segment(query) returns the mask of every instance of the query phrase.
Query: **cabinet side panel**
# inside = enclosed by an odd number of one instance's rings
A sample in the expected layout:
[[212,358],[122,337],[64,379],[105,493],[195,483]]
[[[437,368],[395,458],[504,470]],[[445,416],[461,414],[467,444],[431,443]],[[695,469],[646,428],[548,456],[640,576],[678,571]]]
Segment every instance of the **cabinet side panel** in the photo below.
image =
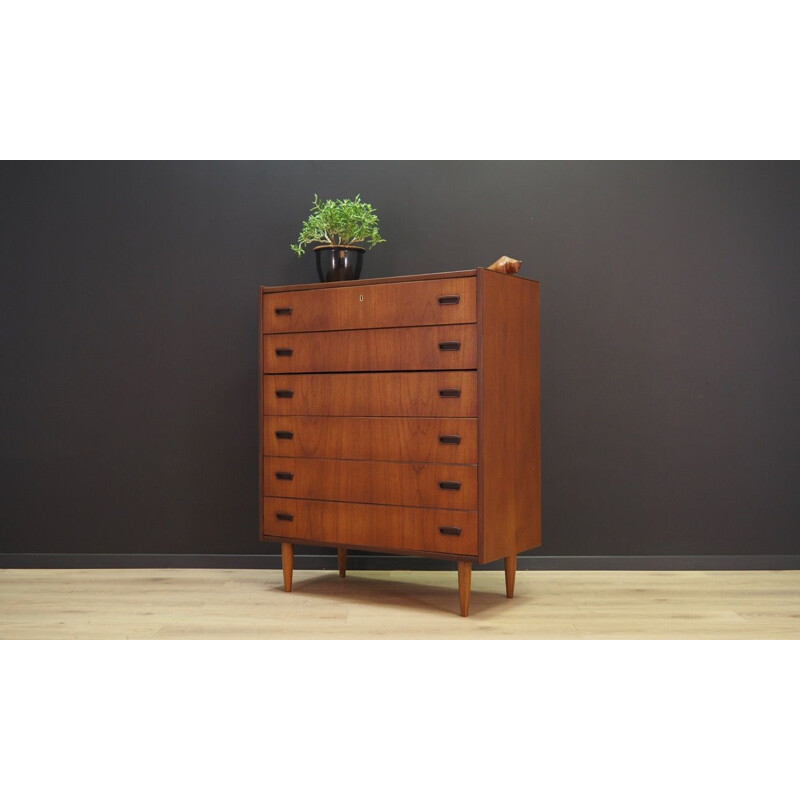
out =
[[263,473],[264,451],[264,403],[263,392],[264,356],[263,352],[264,344],[264,327],[263,310],[264,304],[263,300],[265,291],[263,286],[259,291],[259,329],[258,342],[259,356],[258,360],[259,364],[258,385],[259,385],[258,412],[259,439],[258,478],[259,536],[263,535],[264,530],[263,507]]
[[479,438],[479,491],[481,515],[479,562],[485,563],[539,546],[541,537],[539,322],[539,283],[483,270],[478,271],[481,330],[479,362],[480,407]]

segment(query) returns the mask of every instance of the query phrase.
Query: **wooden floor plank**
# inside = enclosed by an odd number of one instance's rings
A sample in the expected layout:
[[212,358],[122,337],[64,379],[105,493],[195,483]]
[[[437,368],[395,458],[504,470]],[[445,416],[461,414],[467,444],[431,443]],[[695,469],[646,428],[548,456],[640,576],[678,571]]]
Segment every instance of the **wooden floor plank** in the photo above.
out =
[[140,569],[16,570],[0,570],[0,639],[581,639],[800,639],[800,571],[716,571],[712,572],[598,571],[518,571],[514,599],[505,597],[504,571],[473,571],[469,618],[460,618],[456,571],[350,571],[343,581],[336,571],[295,570],[293,592],[285,593],[281,570],[179,569]]

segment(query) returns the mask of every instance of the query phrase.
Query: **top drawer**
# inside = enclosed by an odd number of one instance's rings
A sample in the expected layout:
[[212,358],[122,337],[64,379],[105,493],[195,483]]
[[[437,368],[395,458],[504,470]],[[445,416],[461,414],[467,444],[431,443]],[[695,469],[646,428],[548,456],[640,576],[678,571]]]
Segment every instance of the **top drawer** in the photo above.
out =
[[317,331],[469,323],[476,321],[476,302],[475,277],[361,285],[357,283],[344,286],[320,285],[319,289],[313,289],[262,294],[262,311],[264,333]]

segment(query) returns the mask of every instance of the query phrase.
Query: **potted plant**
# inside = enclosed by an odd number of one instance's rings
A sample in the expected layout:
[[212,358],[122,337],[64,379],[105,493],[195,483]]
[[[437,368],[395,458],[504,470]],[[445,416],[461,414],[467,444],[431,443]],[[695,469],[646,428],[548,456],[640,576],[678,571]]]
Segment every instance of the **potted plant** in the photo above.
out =
[[304,222],[296,245],[291,245],[291,249],[301,257],[304,253],[304,246],[314,242],[323,243],[313,249],[316,257],[316,264],[320,281],[333,281],[359,279],[365,248],[356,243],[365,242],[371,247],[383,242],[378,229],[379,221],[371,205],[362,201],[359,194],[353,199],[328,200],[321,202],[315,193],[310,217]]

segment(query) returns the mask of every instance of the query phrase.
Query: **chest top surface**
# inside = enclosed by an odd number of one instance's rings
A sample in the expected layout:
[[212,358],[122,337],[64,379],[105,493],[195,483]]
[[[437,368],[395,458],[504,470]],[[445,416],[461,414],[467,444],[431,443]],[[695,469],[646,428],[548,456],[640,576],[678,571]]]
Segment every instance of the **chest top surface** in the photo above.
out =
[[[393,283],[413,282],[417,281],[475,277],[480,271],[488,271],[483,268],[474,269],[388,277],[363,279],[352,281],[342,281],[327,283],[317,282],[313,283],[277,286],[260,286],[263,293],[272,293],[292,291],[319,290],[334,290],[348,287]],[[505,278],[535,282],[521,275],[505,276]]]

